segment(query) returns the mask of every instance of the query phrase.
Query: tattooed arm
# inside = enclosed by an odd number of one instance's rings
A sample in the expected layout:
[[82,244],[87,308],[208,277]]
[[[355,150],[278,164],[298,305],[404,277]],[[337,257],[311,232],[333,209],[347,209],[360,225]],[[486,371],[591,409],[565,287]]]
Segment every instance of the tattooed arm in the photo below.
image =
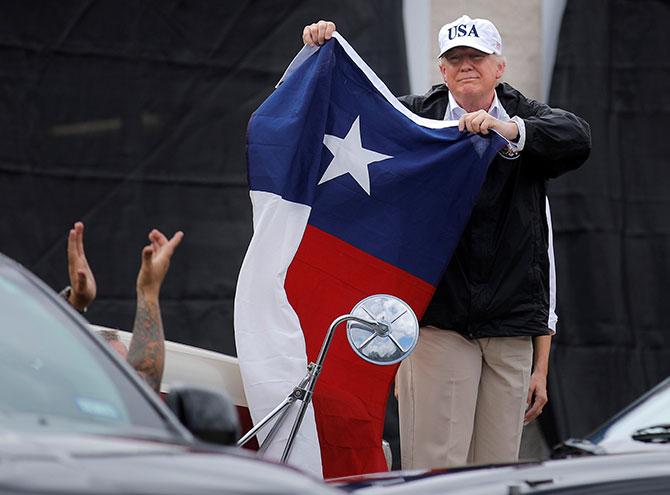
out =
[[133,335],[128,353],[127,360],[153,389],[159,392],[164,368],[164,358],[165,354],[164,335],[158,297],[147,297],[142,291],[138,290],[137,295],[137,305],[135,319],[133,327]]
[[142,261],[136,284],[137,292],[137,305],[132,337],[127,358],[128,363],[136,370],[153,389],[159,392],[164,368],[165,352],[164,335],[159,303],[159,294],[162,283],[168,270],[172,254],[183,238],[183,232],[177,232],[169,241],[160,231],[153,229],[149,235],[150,244],[142,250]]

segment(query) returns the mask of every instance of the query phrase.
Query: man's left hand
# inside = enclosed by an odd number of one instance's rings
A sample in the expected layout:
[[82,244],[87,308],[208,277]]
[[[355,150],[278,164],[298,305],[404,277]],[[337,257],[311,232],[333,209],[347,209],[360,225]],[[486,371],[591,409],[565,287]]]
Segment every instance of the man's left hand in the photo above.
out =
[[528,424],[539,416],[542,412],[543,408],[548,402],[546,373],[536,370],[531,375],[527,399],[527,409],[524,418],[524,425]]
[[517,124],[513,121],[502,121],[492,116],[482,109],[475,112],[465,114],[460,117],[458,126],[460,131],[466,130],[470,132],[484,135],[488,134],[490,130],[494,130],[509,141],[513,141],[518,138],[519,132]]
[[145,247],[142,252],[142,261],[136,284],[138,292],[142,292],[146,296],[157,299],[159,294],[162,283],[167,273],[172,255],[182,239],[184,234],[179,230],[169,241],[161,231],[154,229],[149,233],[149,239],[151,244]]

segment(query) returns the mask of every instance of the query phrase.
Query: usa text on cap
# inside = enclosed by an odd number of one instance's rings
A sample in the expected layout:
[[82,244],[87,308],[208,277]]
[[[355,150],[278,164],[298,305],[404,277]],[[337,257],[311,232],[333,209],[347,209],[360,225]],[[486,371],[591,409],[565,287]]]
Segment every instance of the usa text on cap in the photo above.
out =
[[471,19],[469,16],[465,15],[452,22],[443,26],[439,31],[438,40],[440,48],[440,57],[447,51],[453,48],[461,46],[471,47],[489,54],[495,53],[502,54],[502,41],[499,32],[491,21],[484,19]]

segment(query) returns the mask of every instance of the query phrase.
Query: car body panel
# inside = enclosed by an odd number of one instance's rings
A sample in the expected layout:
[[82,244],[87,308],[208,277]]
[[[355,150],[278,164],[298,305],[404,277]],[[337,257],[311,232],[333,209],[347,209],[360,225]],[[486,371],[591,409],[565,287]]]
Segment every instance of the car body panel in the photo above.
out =
[[324,494],[337,493],[320,482],[284,465],[259,460],[239,449],[231,448],[217,448],[207,445],[170,443],[109,436],[58,434],[19,434],[0,431],[0,491],[18,491],[30,493],[87,493],[106,494],[129,493],[191,494],[202,493],[264,493],[307,493]]
[[[333,480],[333,484],[341,489],[363,495],[403,495],[407,494],[436,495],[440,494],[477,495],[503,495],[529,493],[545,493],[561,490],[570,491],[581,487],[605,483],[656,478],[670,491],[670,452],[647,452],[597,456],[504,465],[471,467],[461,469],[389,473],[385,476]],[[634,491],[624,493],[639,493]]]
[[621,452],[670,450],[670,443],[658,443],[636,440],[632,437],[636,432],[648,428],[661,425],[670,425],[670,377],[668,377],[621,411],[585,438],[607,453],[617,453]]

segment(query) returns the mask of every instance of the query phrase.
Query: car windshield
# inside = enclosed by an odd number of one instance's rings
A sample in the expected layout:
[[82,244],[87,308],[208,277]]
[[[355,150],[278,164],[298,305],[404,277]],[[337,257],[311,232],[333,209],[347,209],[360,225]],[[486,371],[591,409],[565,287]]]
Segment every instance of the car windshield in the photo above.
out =
[[630,441],[632,434],[641,429],[656,426],[670,424],[670,378],[668,378],[629,406],[588,437],[591,442],[602,445],[612,444],[617,442]]
[[140,434],[162,437],[174,435],[162,415],[122,371],[120,365],[104,352],[88,333],[86,327],[80,324],[64,309],[15,266],[0,259],[0,407],[0,430],[78,432],[101,434]]

